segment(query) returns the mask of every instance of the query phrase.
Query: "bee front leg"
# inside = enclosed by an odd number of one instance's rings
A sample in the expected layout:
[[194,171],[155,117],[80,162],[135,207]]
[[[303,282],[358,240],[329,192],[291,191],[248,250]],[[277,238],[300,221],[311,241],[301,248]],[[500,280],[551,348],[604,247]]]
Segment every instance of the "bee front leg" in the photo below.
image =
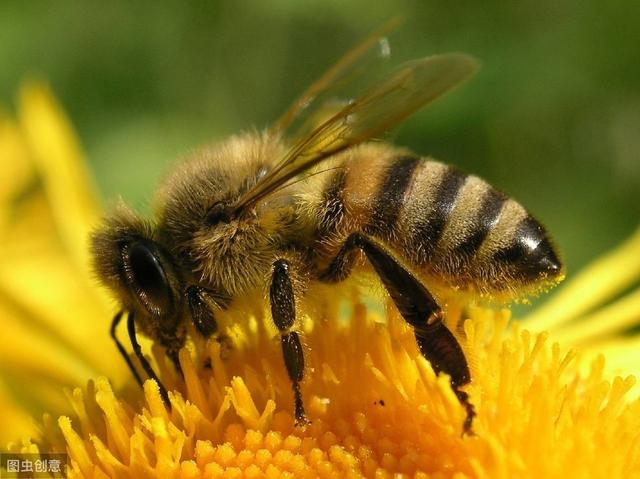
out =
[[190,311],[192,320],[196,329],[204,338],[208,338],[218,331],[218,326],[215,318],[214,313],[206,300],[207,291],[203,287],[191,285],[186,289],[186,296]]
[[[201,336],[207,339],[213,336],[220,346],[220,358],[226,359],[232,349],[232,341],[227,335],[220,332],[212,305],[219,310],[227,308],[230,300],[208,289],[195,285],[191,285],[186,290],[185,294],[192,320],[196,330]],[[208,362],[210,367],[210,358]]]
[[295,322],[295,299],[293,287],[289,273],[289,263],[283,259],[274,262],[270,292],[270,299],[272,318],[280,333],[283,356],[288,375],[291,381],[294,394],[296,424],[303,425],[308,423],[305,413],[300,387],[304,374],[304,355],[298,332],[291,330]]
[[475,411],[468,399],[468,394],[459,388],[470,382],[470,374],[467,362],[461,347],[455,337],[443,323],[443,312],[430,292],[390,254],[366,236],[358,233],[350,235],[336,257],[332,262],[324,276],[328,279],[342,277],[344,267],[352,263],[349,259],[357,249],[363,251],[377,273],[402,316],[414,328],[414,333],[420,352],[431,364],[435,372],[446,372],[451,378],[451,387],[466,410],[467,415],[464,425],[465,432],[470,432]]

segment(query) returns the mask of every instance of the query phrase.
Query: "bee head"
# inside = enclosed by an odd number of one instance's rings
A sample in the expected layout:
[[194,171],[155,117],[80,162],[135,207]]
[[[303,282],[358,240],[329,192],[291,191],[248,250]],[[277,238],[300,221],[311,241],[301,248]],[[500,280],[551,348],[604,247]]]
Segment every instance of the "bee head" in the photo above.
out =
[[166,331],[174,329],[182,310],[181,281],[170,254],[155,238],[153,228],[135,215],[131,210],[121,204],[112,216],[106,218],[103,225],[92,234],[91,249],[94,269],[100,281],[110,289],[122,303],[125,309],[135,312],[138,319],[147,318],[139,324],[147,333],[155,337],[154,329],[159,328]]

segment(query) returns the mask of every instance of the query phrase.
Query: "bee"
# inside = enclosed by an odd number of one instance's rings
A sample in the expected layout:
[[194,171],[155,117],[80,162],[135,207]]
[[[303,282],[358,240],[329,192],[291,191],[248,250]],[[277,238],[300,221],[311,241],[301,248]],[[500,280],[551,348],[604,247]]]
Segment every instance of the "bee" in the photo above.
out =
[[[360,70],[371,52],[376,51],[385,31],[379,31],[361,43],[307,89],[269,130],[242,134],[197,152],[176,166],[159,190],[155,220],[143,220],[124,205],[116,209],[93,234],[91,246],[95,272],[123,306],[111,323],[111,335],[138,382],[143,382],[115,331],[127,311],[127,327],[132,347],[147,375],[155,380],[168,405],[168,393],[142,353],[137,338],[137,331],[160,343],[179,370],[178,352],[185,343],[188,322],[206,339],[219,334],[217,319],[232,307],[250,297],[268,298],[272,319],[279,333],[284,365],[292,384],[296,422],[303,425],[307,421],[300,386],[306,371],[299,327],[300,304],[317,285],[337,284],[368,272],[377,275],[398,311],[414,331],[419,350],[437,372],[448,373],[454,393],[466,410],[465,431],[470,431],[475,411],[462,387],[471,381],[468,364],[460,344],[444,323],[443,289],[480,296],[513,298],[560,281],[564,270],[546,230],[518,203],[475,176],[376,139],[416,111],[471,77],[479,66],[476,60],[465,54],[453,53],[431,56],[404,64],[367,88],[352,101],[336,105],[317,101]],[[305,111],[314,121],[303,124],[292,139],[285,134]]]

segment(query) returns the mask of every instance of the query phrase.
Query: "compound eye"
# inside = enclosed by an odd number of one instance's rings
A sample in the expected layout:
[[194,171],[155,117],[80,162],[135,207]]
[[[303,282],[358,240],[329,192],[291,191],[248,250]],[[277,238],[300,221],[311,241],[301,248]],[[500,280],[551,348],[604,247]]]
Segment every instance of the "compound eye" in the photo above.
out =
[[170,313],[173,308],[173,297],[171,287],[164,269],[161,263],[160,256],[156,249],[138,241],[130,246],[128,254],[128,279],[139,299],[145,308],[156,315]]

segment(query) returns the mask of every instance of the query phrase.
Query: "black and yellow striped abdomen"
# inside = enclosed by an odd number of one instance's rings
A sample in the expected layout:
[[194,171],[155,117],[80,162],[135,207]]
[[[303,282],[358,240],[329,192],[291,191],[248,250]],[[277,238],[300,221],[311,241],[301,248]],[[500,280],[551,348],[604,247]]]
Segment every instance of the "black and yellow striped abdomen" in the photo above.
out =
[[454,286],[489,293],[518,293],[522,289],[540,286],[559,277],[562,267],[545,230],[522,206],[474,175],[469,175],[445,164],[377,145],[364,145],[346,157],[324,183],[321,205],[317,212],[318,223],[316,244],[324,258],[332,256],[343,239],[351,233],[360,231],[376,239],[416,272],[435,276]]

